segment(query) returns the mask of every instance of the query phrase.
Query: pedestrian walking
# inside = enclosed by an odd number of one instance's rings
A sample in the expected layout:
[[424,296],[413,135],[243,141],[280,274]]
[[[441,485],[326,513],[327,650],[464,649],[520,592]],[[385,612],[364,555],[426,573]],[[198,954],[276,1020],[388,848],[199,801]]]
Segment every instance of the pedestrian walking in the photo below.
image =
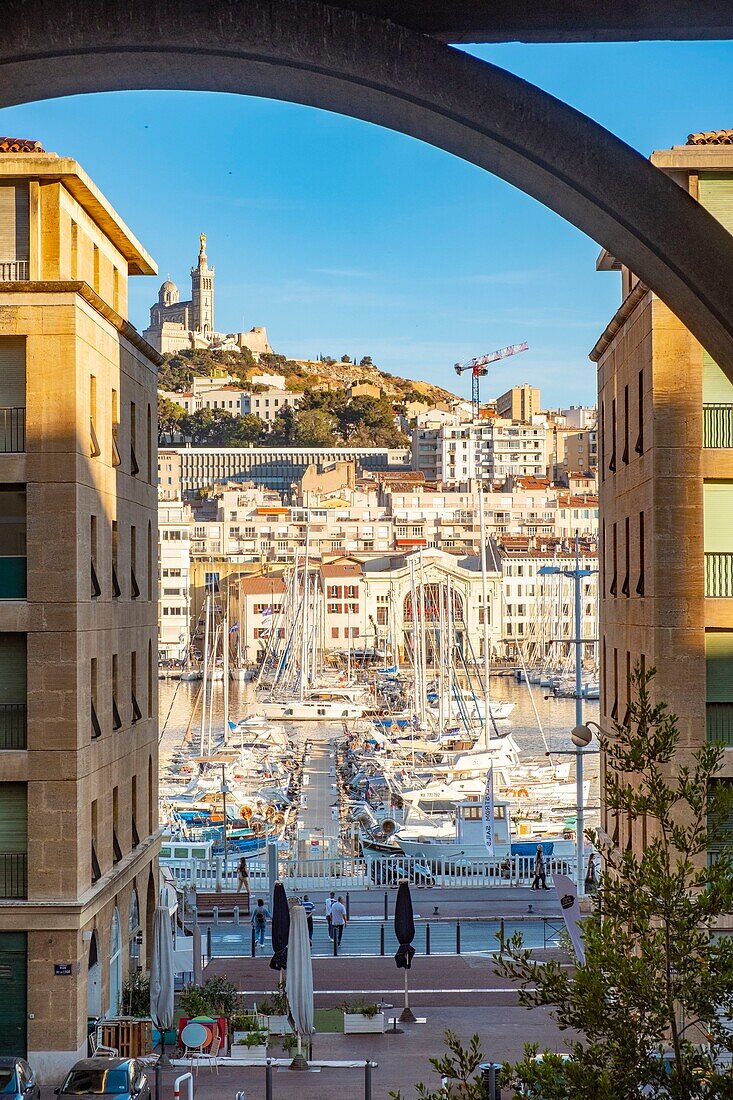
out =
[[238,884],[237,888],[238,892],[242,892],[244,889],[249,894],[249,880],[247,862],[246,858],[243,856],[240,860],[238,866]]
[[588,894],[592,894],[597,891],[596,868],[596,857],[594,852],[590,854],[585,880],[585,892]]
[[302,901],[302,906],[306,914],[308,932],[311,948],[313,941],[314,921],[313,914],[315,907],[314,903],[309,899],[309,895],[305,894]]
[[332,920],[332,907],[335,902],[335,893],[331,891],[325,902],[325,909],[329,938],[333,939]]
[[538,845],[536,850],[534,874],[534,878],[530,889],[540,889],[549,890],[546,880],[546,875],[542,845]]
[[340,895],[332,904],[331,909],[331,914],[332,934],[336,939],[337,946],[340,946],[342,939],[344,928],[347,922],[347,917],[345,905],[343,903],[343,899]]
[[261,946],[264,946],[266,925],[268,919],[271,919],[271,914],[268,908],[266,907],[263,899],[258,899],[256,906],[251,917],[251,923],[255,933],[255,942]]

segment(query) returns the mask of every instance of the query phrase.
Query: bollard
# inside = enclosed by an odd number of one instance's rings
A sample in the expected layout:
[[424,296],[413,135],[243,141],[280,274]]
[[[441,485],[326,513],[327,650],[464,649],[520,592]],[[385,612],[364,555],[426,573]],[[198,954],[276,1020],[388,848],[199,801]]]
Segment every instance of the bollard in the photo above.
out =
[[240,920],[240,913],[239,906],[235,904],[233,912],[233,922],[235,926],[239,926]]
[[458,919],[456,922],[456,954],[461,955],[461,927],[460,922]]
[[212,939],[211,928],[207,926],[206,940],[207,956],[210,962],[212,956]]
[[388,919],[388,892],[385,891],[384,896],[384,920],[387,921]]
[[218,927],[219,921],[219,909],[217,905],[212,908],[212,920],[215,927]]
[[384,924],[380,924],[380,956],[385,956],[385,929]]
[[347,890],[345,897],[345,903],[347,922],[350,918],[350,895]]
[[500,925],[500,953],[503,955],[505,952],[505,923],[504,918],[501,918]]
[[365,1068],[364,1091],[364,1100],[372,1100],[372,1068],[378,1064],[368,1060],[365,1063],[364,1070]]
[[431,953],[431,931],[429,923],[426,923],[425,930],[425,953],[428,957]]
[[266,1066],[265,1089],[265,1100],[273,1100],[272,1060],[267,1058]]
[[501,1063],[491,1062],[480,1064],[479,1068],[481,1072],[481,1079],[483,1095],[483,1100],[501,1100],[501,1091],[498,1081],[500,1071],[502,1067]]
[[253,959],[256,955],[256,945],[255,930],[252,926],[251,933],[251,956]]

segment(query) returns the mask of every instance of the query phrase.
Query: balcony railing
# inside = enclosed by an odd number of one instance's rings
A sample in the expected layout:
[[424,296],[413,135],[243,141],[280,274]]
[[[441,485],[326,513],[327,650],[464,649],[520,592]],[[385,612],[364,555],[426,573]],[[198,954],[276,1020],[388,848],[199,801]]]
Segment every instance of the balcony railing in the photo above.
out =
[[708,742],[713,742],[733,747],[733,702],[707,702],[706,707],[706,737]]
[[1,703],[0,708],[0,750],[22,750],[27,748],[27,708],[25,703]]
[[733,403],[703,403],[703,448],[733,449]]
[[21,453],[25,451],[25,407],[0,407],[0,453]]
[[0,556],[0,600],[26,599],[27,591],[27,562],[25,556]]
[[27,852],[19,853],[0,853],[0,898],[9,899],[25,899],[27,895]]
[[0,282],[17,281],[27,281],[29,276],[29,261],[25,260],[16,260],[4,261],[0,261]]
[[709,553],[704,554],[705,562],[705,596],[714,598],[727,597],[733,597],[733,553]]

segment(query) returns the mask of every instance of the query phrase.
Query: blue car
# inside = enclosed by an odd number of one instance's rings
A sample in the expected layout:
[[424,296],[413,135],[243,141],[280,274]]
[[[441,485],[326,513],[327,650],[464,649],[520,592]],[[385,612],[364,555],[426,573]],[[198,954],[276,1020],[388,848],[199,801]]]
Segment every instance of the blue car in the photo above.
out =
[[23,1058],[9,1057],[0,1057],[0,1099],[5,1100],[40,1100],[40,1090],[34,1073],[29,1064]]
[[54,1090],[56,1095],[63,1096],[105,1097],[114,1096],[119,1100],[149,1100],[151,1092],[144,1065],[135,1059],[111,1057],[96,1057],[81,1060],[75,1064],[68,1074],[62,1086]]

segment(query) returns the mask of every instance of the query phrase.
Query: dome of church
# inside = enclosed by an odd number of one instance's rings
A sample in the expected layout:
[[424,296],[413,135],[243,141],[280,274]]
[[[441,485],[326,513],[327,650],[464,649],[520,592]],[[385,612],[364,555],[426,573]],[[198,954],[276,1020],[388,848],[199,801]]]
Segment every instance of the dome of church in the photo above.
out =
[[159,291],[159,304],[164,305],[175,303],[179,301],[179,292],[176,284],[167,278],[162,284]]

